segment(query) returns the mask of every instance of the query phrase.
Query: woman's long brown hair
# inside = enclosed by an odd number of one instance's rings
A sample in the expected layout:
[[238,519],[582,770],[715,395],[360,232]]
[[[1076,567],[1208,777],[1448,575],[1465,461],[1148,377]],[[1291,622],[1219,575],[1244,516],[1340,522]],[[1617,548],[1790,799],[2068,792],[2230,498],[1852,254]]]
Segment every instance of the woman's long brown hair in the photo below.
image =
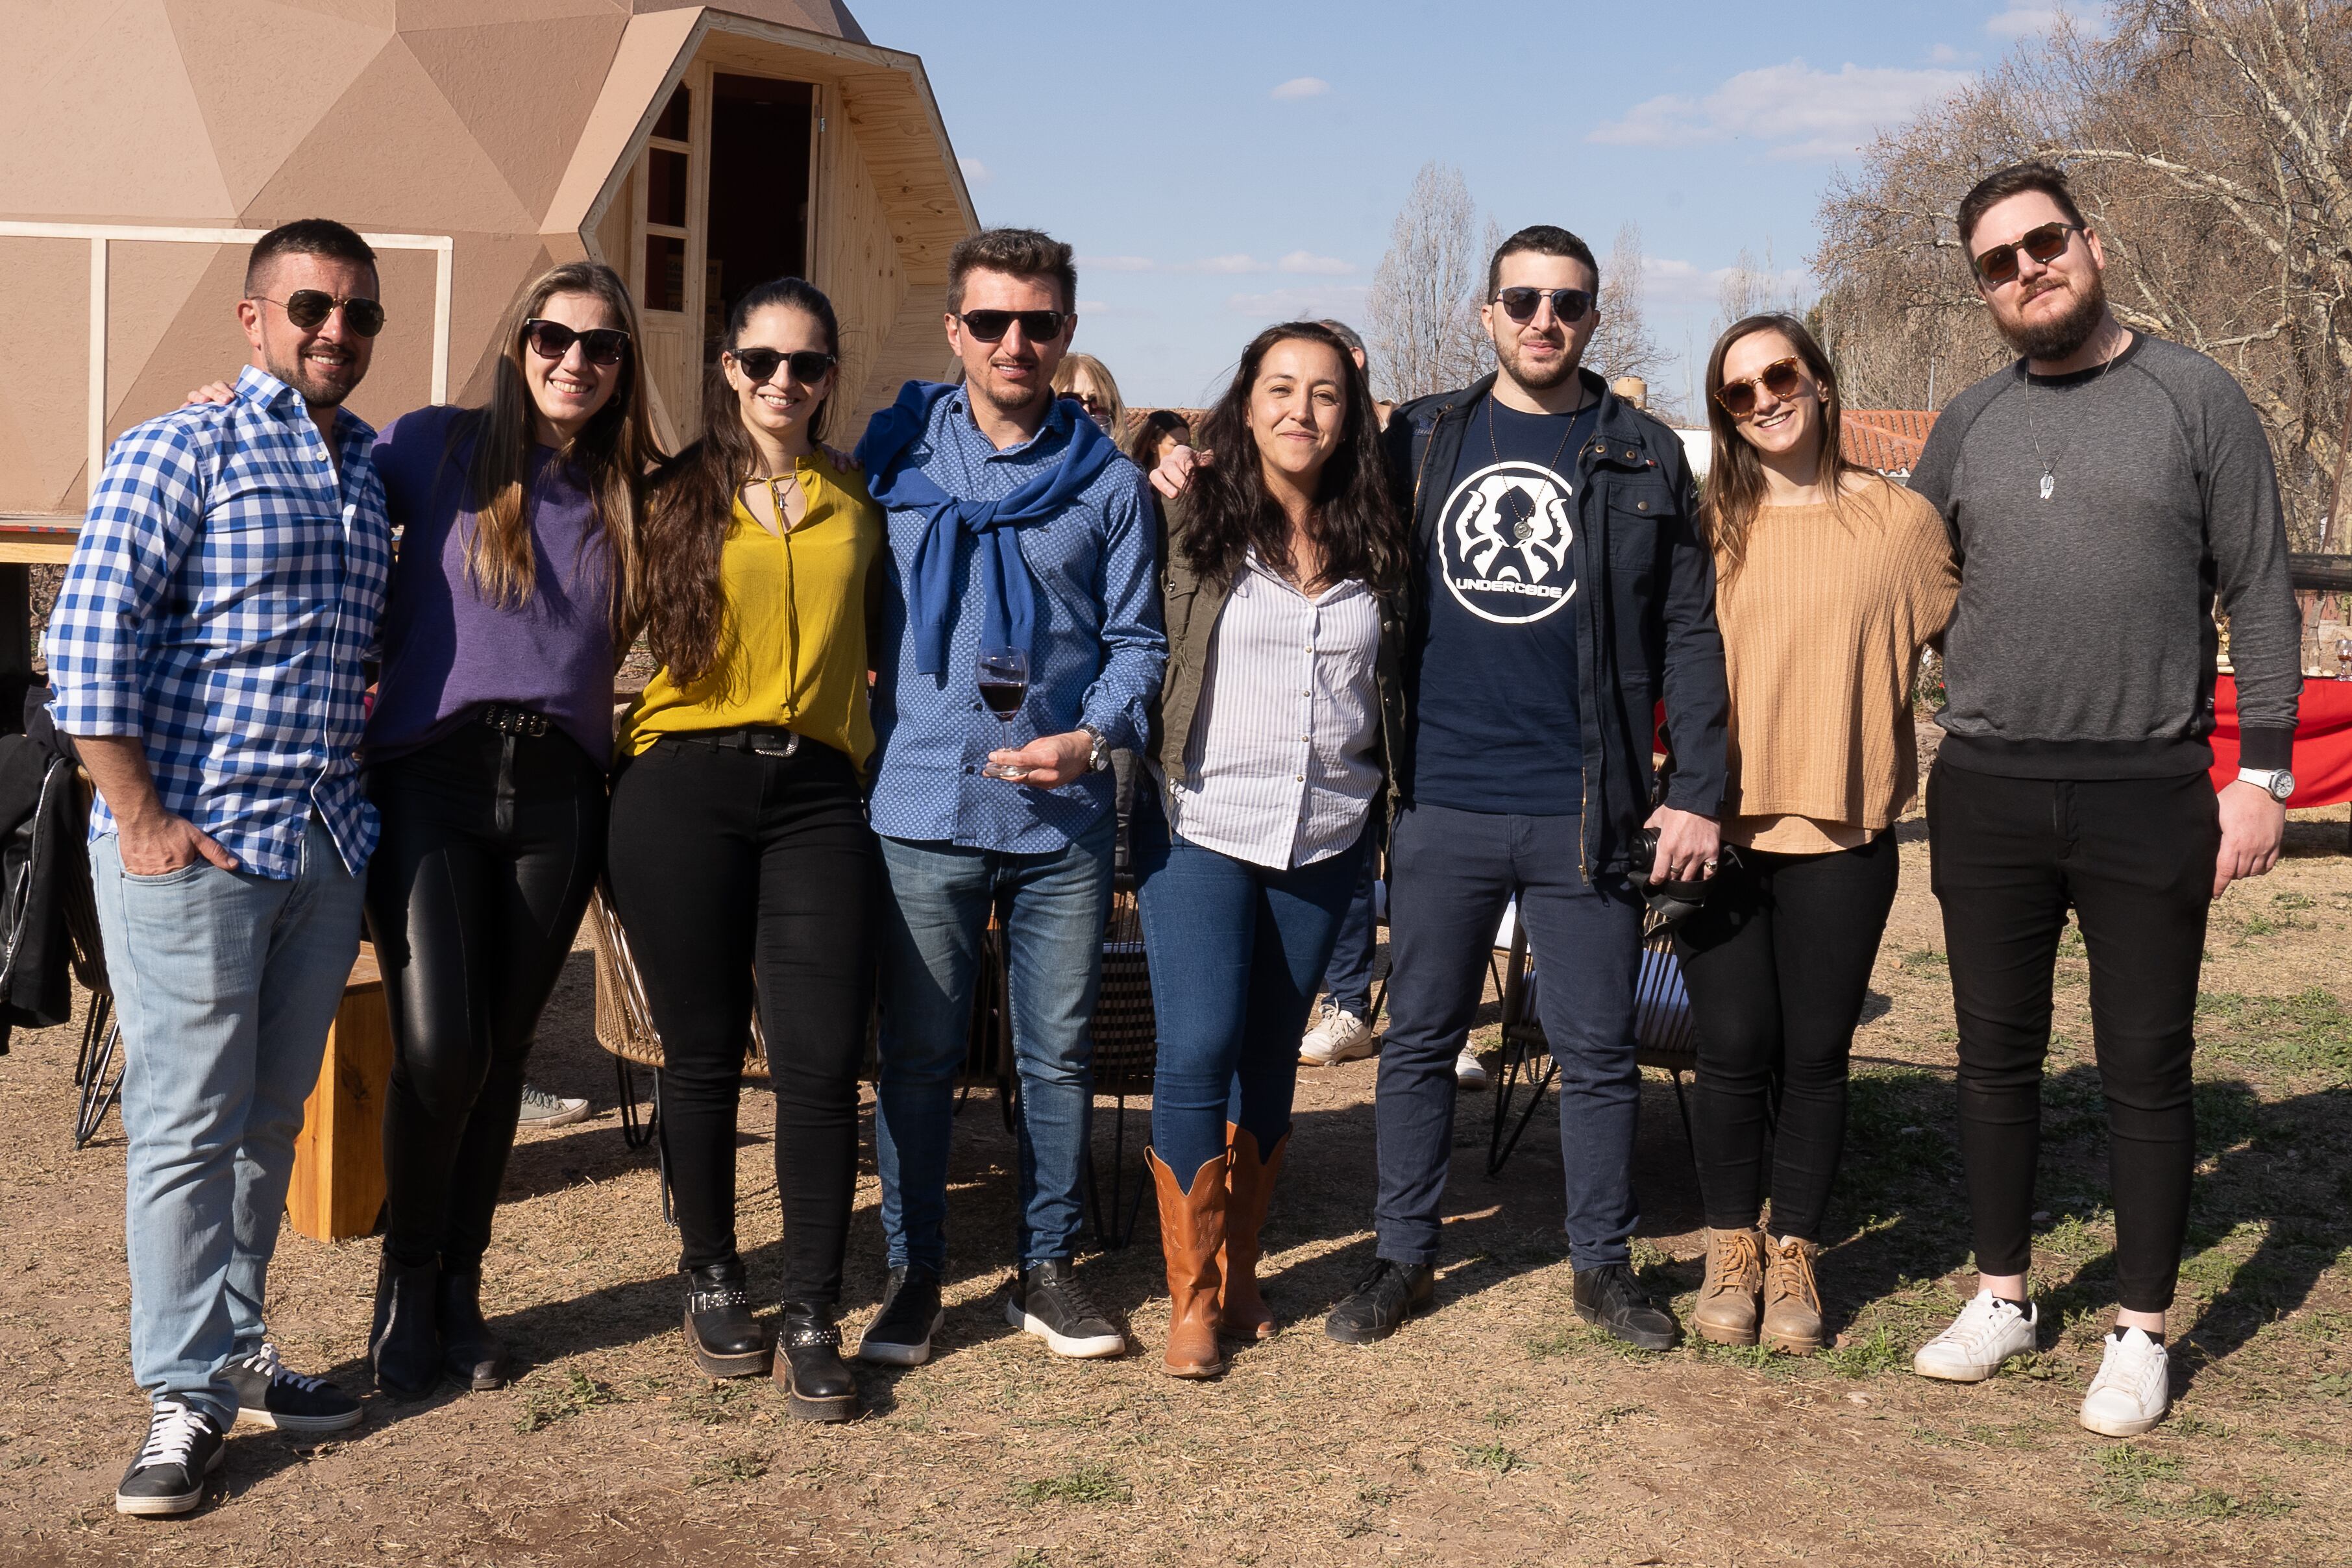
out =
[[[667,462],[653,479],[646,513],[645,627],[651,653],[680,686],[692,685],[719,660],[725,618],[719,571],[722,552],[740,487],[761,474],[760,456],[745,426],[738,395],[727,376],[723,360],[714,360],[705,376],[701,437]],[[750,290],[732,309],[720,347],[732,353],[752,313],[779,306],[800,310],[817,321],[829,353],[840,354],[837,320],[827,296],[803,279],[784,277]],[[809,416],[811,440],[822,440],[831,395]]]
[[466,568],[470,583],[486,602],[500,607],[520,606],[536,592],[536,551],[529,513],[529,474],[536,437],[535,407],[522,365],[524,326],[557,294],[590,295],[604,304],[629,336],[614,389],[596,413],[551,460],[567,465],[590,497],[595,527],[608,556],[607,617],[617,661],[633,633],[642,574],[641,513],[644,477],[661,454],[652,426],[639,362],[643,342],[630,293],[614,271],[598,263],[561,264],[540,276],[512,304],[499,326],[491,394],[485,406],[467,411],[451,424],[451,448],[468,439],[473,447],[467,466],[467,496],[475,521],[466,543]]
[[1724,385],[1724,365],[1729,348],[1746,337],[1762,331],[1777,332],[1788,341],[1821,392],[1820,480],[1828,485],[1832,506],[1840,505],[1845,474],[1870,472],[1844,457],[1842,437],[1842,401],[1834,368],[1812,334],[1799,320],[1786,314],[1769,313],[1748,316],[1727,327],[1715,345],[1706,369],[1704,395],[1711,436],[1711,458],[1699,510],[1701,527],[1717,560],[1719,575],[1728,581],[1744,563],[1748,535],[1767,490],[1763,468],[1755,447],[1738,432],[1738,422],[1723,409],[1716,395]]

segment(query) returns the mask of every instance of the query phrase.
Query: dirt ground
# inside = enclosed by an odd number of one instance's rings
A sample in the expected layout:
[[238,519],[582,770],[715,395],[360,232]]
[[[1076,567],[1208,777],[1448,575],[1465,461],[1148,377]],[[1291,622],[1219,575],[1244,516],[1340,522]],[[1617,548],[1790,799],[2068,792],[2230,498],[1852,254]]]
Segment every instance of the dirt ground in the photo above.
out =
[[[1859,1043],[1852,1137],[1822,1275],[1841,1346],[1807,1361],[1692,1347],[1653,1358],[1622,1352],[1575,1320],[1561,1233],[1557,1120],[1547,1104],[1498,1179],[1485,1173],[1492,1096],[1463,1100],[1437,1311],[1369,1351],[1325,1340],[1318,1320],[1370,1262],[1373,1062],[1305,1074],[1290,1165],[1267,1233],[1267,1293],[1285,1327],[1213,1384],[1174,1383],[1155,1369],[1167,1311],[1149,1212],[1131,1247],[1090,1262],[1091,1281],[1131,1321],[1134,1353],[1118,1363],[1059,1363],[998,1315],[1010,1237],[1013,1149],[990,1095],[974,1095],[957,1124],[951,1305],[937,1361],[920,1370],[860,1373],[869,1415],[841,1428],[793,1424],[767,1383],[711,1384],[679,1347],[674,1250],[650,1158],[623,1147],[612,1065],[592,1040],[590,957],[578,952],[545,1026],[533,1079],[595,1100],[600,1114],[578,1127],[525,1135],[513,1162],[485,1297],[530,1367],[511,1388],[400,1407],[371,1394],[365,1425],[334,1441],[240,1431],[208,1505],[178,1522],[119,1519],[110,1495],[144,1418],[127,1371],[120,1121],[80,1153],[70,1148],[72,1027],[16,1036],[0,1083],[0,1564],[192,1560],[216,1564],[1309,1563],[1906,1564],[2316,1563],[2352,1560],[2352,858],[2339,807],[2292,823],[2286,862],[2218,906],[2209,946],[2199,1078],[2202,1161],[2182,1295],[2172,1315],[2177,1413],[2149,1437],[2120,1445],[2083,1433],[2074,1418],[2113,1299],[2112,1225],[2079,944],[2062,958],[2036,1268],[2046,1323],[2041,1352],[1974,1388],[1927,1383],[1907,1371],[1909,1351],[1956,1309],[1969,1259],[1955,1142],[1951,1008],[1920,823],[1903,827],[1904,881]],[[273,1330],[292,1363],[360,1390],[374,1242],[320,1245],[287,1231],[273,1275]],[[1696,1192],[1672,1087],[1649,1074],[1640,1158],[1644,1275],[1685,1314],[1699,1277]],[[741,1120],[743,1234],[756,1286],[772,1290],[778,1260],[768,1100],[749,1093]],[[853,1334],[873,1310],[883,1275],[869,1143],[844,1310]],[[1114,1116],[1098,1107],[1097,1152],[1109,1169]],[[1145,1107],[1129,1107],[1129,1183]]]

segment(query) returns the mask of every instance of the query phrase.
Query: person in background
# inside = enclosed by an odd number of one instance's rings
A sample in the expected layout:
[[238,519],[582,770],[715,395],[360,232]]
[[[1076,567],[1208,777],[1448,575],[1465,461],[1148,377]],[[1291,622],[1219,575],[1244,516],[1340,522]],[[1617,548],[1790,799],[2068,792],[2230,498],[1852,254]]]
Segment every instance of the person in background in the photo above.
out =
[[[646,637],[660,668],[624,719],[611,815],[609,880],[666,1052],[660,1137],[677,1207],[685,1294],[681,1331],[697,1366],[714,1378],[772,1373],[795,1418],[834,1423],[855,1415],[858,1398],[835,1321],[856,1178],[859,1081],[874,993],[875,843],[864,813],[864,773],[875,750],[867,692],[874,563],[883,549],[882,519],[861,478],[818,444],[838,374],[839,333],[832,304],[813,284],[793,277],[758,285],[736,302],[705,391],[701,438],[663,467],[650,485],[645,539]],[[782,1311],[774,1353],[752,1314],[736,1226],[737,1116],[749,1025],[757,1005],[776,1105],[772,1156],[783,1221]]]
[[370,1353],[378,1386],[397,1398],[424,1398],[446,1373],[475,1390],[503,1385],[509,1358],[478,1308],[483,1260],[520,1108],[527,1054],[603,865],[614,673],[633,633],[641,566],[638,516],[642,475],[658,455],[639,365],[640,338],[626,286],[605,266],[572,262],[542,273],[499,323],[493,389],[485,406],[421,408],[389,424],[374,453],[402,543],[384,623],[383,672],[364,744],[368,790],[384,826],[368,882],[368,922],[383,974],[395,1053],[385,1111],[386,1226]]
[[1155,469],[1175,447],[1190,445],[1192,439],[1192,432],[1182,415],[1174,409],[1161,408],[1149,411],[1137,423],[1137,427],[1126,448],[1130,458],[1141,471],[1148,473]]
[[195,403],[131,427],[110,447],[46,632],[57,729],[71,736],[95,786],[89,851],[99,921],[121,1027],[131,1372],[151,1404],[142,1440],[114,1493],[121,1514],[182,1515],[199,1506],[233,1421],[309,1434],[344,1430],[362,1419],[358,1400],[281,1362],[264,1322],[267,1281],[309,1095],[359,946],[363,878],[380,830],[359,779],[366,687],[393,553],[383,487],[370,456],[376,433],[342,405],[366,374],[384,314],[373,250],[342,224],[310,218],[272,229],[253,245],[236,311],[252,353],[226,404]]
[[1091,354],[1074,353],[1064,355],[1054,374],[1053,391],[1058,395],[1075,400],[1103,433],[1116,442],[1125,437],[1126,407],[1115,380],[1103,362]]
[[[1958,581],[1940,518],[1925,500],[1843,457],[1838,379],[1813,336],[1793,317],[1765,313],[1734,322],[1716,343],[1705,374],[1713,459],[1699,519],[1714,558],[1729,695],[1724,861],[1706,903],[1676,930],[1677,947],[1696,1025],[1697,1064],[1690,1107],[1707,1236],[1706,1276],[1690,1321],[1705,1340],[1806,1354],[1821,1346],[1824,1332],[1814,1265],[1844,1139],[1851,1046],[1898,879],[1894,823],[1916,793],[1918,770],[1910,700],[1921,650],[1948,623]],[[1769,1193],[1770,1226],[1758,1223]]]
[[1002,918],[1019,1089],[1016,1271],[1003,1302],[1006,1320],[1064,1357],[1123,1354],[1125,1337],[1075,1274],[1092,1103],[1090,1027],[1112,889],[1114,823],[1108,753],[1139,744],[1165,658],[1153,569],[1153,523],[1139,473],[1051,383],[1075,328],[1076,270],[1069,246],[1034,230],[990,229],[959,242],[949,258],[947,341],[967,374],[961,387],[910,381],[869,426],[856,457],[887,517],[889,546],[873,695],[880,749],[870,805],[885,871],[876,1133],[889,1286],[857,1353],[870,1362],[919,1365],[940,1324],[955,1078],[968,1050],[972,990],[992,910]]
[[[1943,513],[1961,566],[1958,605],[1944,646],[1944,737],[1927,788],[1933,885],[1941,904],[1958,1022],[1960,1132],[1980,1287],[1953,1322],[1915,1355],[1921,1375],[1979,1382],[2036,1344],[2038,1313],[2028,1294],[2042,1067],[2050,1040],[2054,955],[2072,907],[2088,959],[2094,1047],[2107,1108],[2119,1310],[2079,1415],[2089,1431],[2126,1437],[2156,1426],[2170,1405],[2165,1314],[2176,1289],[2196,1161],[2194,1024],[2210,905],[2232,880],[2267,874],[2280,855],[2300,686],[2300,630],[2272,453],[2260,418],[2231,373],[2200,353],[2124,327],[2106,305],[2102,244],[2056,167],[2029,162],[1989,174],[1960,202],[1956,223],[1979,299],[2021,360],[1958,395],[1939,416],[1910,483]],[[2218,796],[2210,781],[2219,599],[2231,628],[2242,766]]]
[[1171,1305],[1163,1370],[1181,1377],[1211,1377],[1224,1369],[1217,1335],[1265,1339],[1275,1327],[1255,1280],[1261,1231],[1287,1145],[1297,1069],[1296,1040],[1370,845],[1384,782],[1385,733],[1402,720],[1391,607],[1404,581],[1406,560],[1364,377],[1338,335],[1313,322],[1269,327],[1245,348],[1233,384],[1203,425],[1208,442],[1234,459],[1201,469],[1184,500],[1173,503],[1161,563],[1170,653],[1149,759],[1158,786],[1137,805],[1136,867],[1160,1037],[1150,1150]]

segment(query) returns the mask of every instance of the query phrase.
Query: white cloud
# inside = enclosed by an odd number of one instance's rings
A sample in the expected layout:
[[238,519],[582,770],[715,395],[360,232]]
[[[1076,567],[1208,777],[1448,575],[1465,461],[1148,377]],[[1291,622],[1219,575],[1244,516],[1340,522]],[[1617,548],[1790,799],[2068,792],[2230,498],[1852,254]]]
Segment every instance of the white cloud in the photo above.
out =
[[1328,82],[1321,79],[1309,76],[1297,78],[1282,82],[1273,89],[1270,95],[1274,100],[1286,101],[1297,100],[1326,95],[1332,90]]
[[2011,0],[2008,9],[1988,20],[1985,25],[1986,31],[1997,37],[2013,38],[2042,35],[2052,29],[2061,18],[2062,11],[2058,6],[2031,4],[2024,0]]
[[982,161],[975,157],[962,156],[958,159],[960,168],[967,183],[972,184],[985,184],[992,181],[992,173]]
[[1855,152],[1881,127],[1901,122],[1969,81],[1969,73],[1942,68],[1863,68],[1847,62],[1837,73],[1817,70],[1801,59],[1738,73],[1703,100],[1667,94],[1638,103],[1622,118],[1596,128],[1586,140],[1609,144],[1657,147],[1688,146],[1742,138],[1766,142],[1777,158],[1826,158]]
[[[1643,263],[1643,289],[1645,305],[1715,308],[1719,302],[1721,286],[1735,269],[1729,267],[1706,269],[1685,260],[1645,256]],[[1766,280],[1770,292],[1810,295],[1817,286],[1808,268],[1790,267],[1770,275]]]
[[1076,265],[1090,271],[1102,271],[1124,273],[1148,272],[1155,269],[1157,265],[1151,258],[1134,256],[1079,256],[1075,258]]
[[1324,276],[1345,276],[1356,271],[1354,264],[1339,258],[1321,256],[1301,249],[1286,254],[1276,264],[1278,271],[1288,274]]
[[1360,315],[1370,290],[1366,285],[1328,284],[1280,289],[1264,292],[1238,293],[1227,297],[1224,307],[1229,312],[1261,322],[1331,318],[1349,320]]
[[1179,271],[1223,275],[1238,275],[1262,272],[1267,269],[1265,264],[1244,252],[1206,258],[1193,261],[1177,264],[1174,269]]
[[1928,58],[1933,64],[1948,65],[1958,63],[1966,58],[1957,47],[1946,43],[1937,43],[1931,48]]

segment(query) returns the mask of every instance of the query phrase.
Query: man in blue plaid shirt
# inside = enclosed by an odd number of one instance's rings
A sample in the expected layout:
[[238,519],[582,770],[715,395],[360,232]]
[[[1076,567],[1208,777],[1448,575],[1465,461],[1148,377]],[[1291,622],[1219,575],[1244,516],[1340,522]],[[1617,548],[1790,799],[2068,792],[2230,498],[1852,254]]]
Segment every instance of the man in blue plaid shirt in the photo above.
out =
[[357,775],[365,686],[392,556],[383,491],[370,460],[375,432],[341,405],[365,374],[383,316],[373,250],[342,225],[310,219],[274,230],[255,245],[237,310],[253,352],[228,404],[194,404],[131,428],[110,449],[47,630],[56,724],[72,738],[97,786],[89,850],[99,917],[127,1055],[123,1082],[132,1370],[153,1403],[146,1436],[116,1492],[118,1510],[140,1516],[184,1513],[198,1505],[233,1421],[317,1433],[356,1425],[361,1407],[340,1389],[285,1368],[265,1334],[265,1287],[304,1111],[360,939],[362,871],[378,833]]

